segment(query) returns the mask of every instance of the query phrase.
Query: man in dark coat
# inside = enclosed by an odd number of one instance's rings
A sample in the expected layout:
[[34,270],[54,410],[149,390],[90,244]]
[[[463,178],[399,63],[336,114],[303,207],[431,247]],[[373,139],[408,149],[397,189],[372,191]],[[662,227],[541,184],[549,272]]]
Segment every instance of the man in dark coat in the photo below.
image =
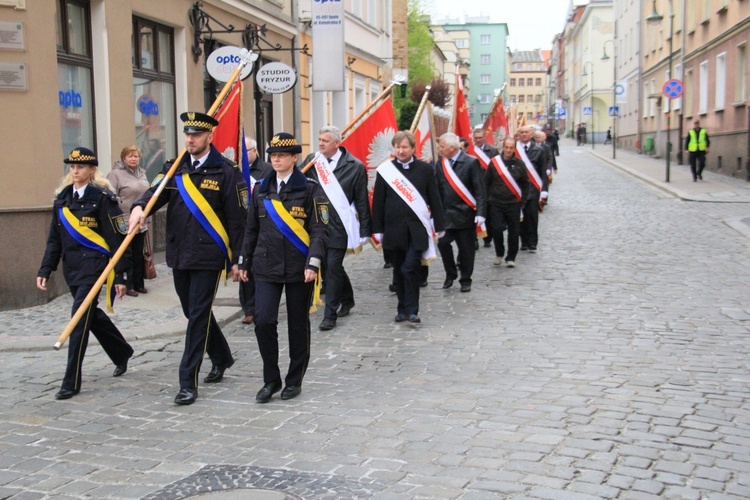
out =
[[319,326],[320,330],[328,331],[335,328],[338,317],[347,316],[355,304],[353,289],[343,264],[347,251],[358,253],[365,242],[369,241],[371,234],[370,211],[367,187],[367,173],[364,164],[340,145],[341,137],[339,129],[333,126],[325,126],[319,130],[319,153],[309,155],[302,164],[306,165],[319,154],[321,161],[308,170],[307,175],[318,181],[330,201],[330,220],[328,226],[329,239],[324,269],[326,285],[326,302],[324,318]]
[[[241,250],[243,221],[247,207],[247,187],[238,168],[223,156],[211,143],[213,128],[219,123],[213,117],[196,111],[181,114],[184,127],[186,151],[175,173],[159,196],[151,214],[167,204],[166,262],[172,270],[175,288],[188,321],[184,351],[179,370],[180,390],[175,399],[175,404],[186,405],[194,403],[198,396],[198,376],[204,353],[208,354],[214,366],[204,382],[219,382],[223,377],[224,371],[235,363],[230,348],[212,312],[212,306],[217,288],[225,271],[230,272],[234,280],[239,279],[237,260]],[[168,161],[149,189],[132,207],[129,228],[144,223],[143,209],[158,188],[158,184],[172,166]]]
[[248,269],[254,275],[256,286],[255,334],[263,362],[263,386],[256,395],[256,403],[267,403],[282,387],[281,373],[279,368],[278,317],[281,294],[285,292],[286,300],[290,364],[285,379],[285,386],[280,396],[283,400],[295,398],[301,393],[302,382],[310,360],[311,335],[309,314],[314,298],[320,267],[325,255],[328,237],[327,226],[330,219],[329,203],[319,184],[314,180],[306,178],[296,166],[302,148],[292,135],[282,132],[273,137],[267,150],[274,170],[255,187],[249,206],[242,254],[239,262],[242,281],[248,279]]
[[[245,137],[245,143],[250,170],[249,174],[250,192],[251,193],[256,183],[264,178],[273,171],[272,165],[262,160],[258,154],[257,147],[257,143],[253,138]],[[247,281],[240,281],[239,290],[239,300],[244,313],[243,324],[251,324],[254,322],[255,308],[255,283],[251,272]]]
[[[439,139],[440,156],[436,168],[436,176],[446,223],[445,235],[439,240],[438,245],[446,275],[443,289],[451,288],[455,279],[459,279],[462,292],[469,292],[471,288],[475,254],[476,226],[484,223],[486,211],[485,189],[483,179],[484,171],[476,158],[471,157],[460,150],[458,137],[452,133],[445,133]],[[451,244],[455,241],[458,248],[459,275]]]
[[545,164],[546,158],[545,151],[532,140],[532,132],[530,126],[522,126],[519,130],[519,140],[516,144],[516,153],[525,164],[530,183],[530,189],[524,205],[522,209],[523,217],[520,230],[521,250],[535,252],[538,244],[538,222],[540,209],[546,204],[548,193],[548,181]]
[[379,166],[373,194],[372,217],[373,233],[382,244],[383,250],[388,253],[395,270],[394,279],[398,301],[396,322],[420,323],[419,312],[419,291],[421,280],[421,262],[436,258],[435,247],[429,217],[431,212],[434,222],[434,230],[439,238],[444,235],[444,217],[433,166],[414,157],[416,142],[413,133],[401,130],[395,134],[392,141],[396,158]]
[[[486,142],[486,136],[483,127],[479,126],[473,129],[472,134],[472,138],[474,143],[475,149],[479,149],[490,159],[500,154],[498,149]],[[484,239],[484,247],[487,248],[491,247],[492,237],[489,233]],[[486,216],[487,222],[486,220],[487,225],[491,224],[489,212]]]

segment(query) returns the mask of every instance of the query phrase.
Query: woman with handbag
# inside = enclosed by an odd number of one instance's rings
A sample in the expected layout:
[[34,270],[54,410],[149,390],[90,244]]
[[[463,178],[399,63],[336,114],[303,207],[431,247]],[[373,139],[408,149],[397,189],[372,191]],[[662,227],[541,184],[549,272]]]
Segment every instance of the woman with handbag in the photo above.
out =
[[[126,234],[126,225],[113,193],[107,189],[110,185],[98,171],[98,162],[93,152],[85,148],[75,148],[65,161],[70,170],[57,189],[46,250],[36,281],[37,288],[47,292],[47,281],[62,259],[64,278],[74,298],[72,312],[76,312],[108,264],[111,255],[119,248]],[[97,307],[98,295],[90,304],[87,312],[75,327],[70,335],[67,366],[60,391],[55,394],[56,399],[68,399],[79,393],[82,379],[82,365],[88,342],[89,332],[92,332],[116,367],[112,376],[118,377],[125,373],[133,350],[106,313]],[[107,308],[111,310],[112,292],[116,291],[117,297],[122,298],[126,292],[125,279],[129,265],[128,259],[121,259],[107,280]]]
[[[132,145],[124,148],[107,177],[111,184],[114,192],[117,196],[119,207],[125,215],[125,220],[127,224],[131,206],[143,196],[150,186],[146,176],[146,171],[140,167],[141,153],[137,146]],[[128,275],[127,284],[127,296],[137,297],[139,293],[147,293],[144,282],[144,244],[145,234],[148,229],[148,224],[145,224],[133,238],[130,247],[132,272]]]

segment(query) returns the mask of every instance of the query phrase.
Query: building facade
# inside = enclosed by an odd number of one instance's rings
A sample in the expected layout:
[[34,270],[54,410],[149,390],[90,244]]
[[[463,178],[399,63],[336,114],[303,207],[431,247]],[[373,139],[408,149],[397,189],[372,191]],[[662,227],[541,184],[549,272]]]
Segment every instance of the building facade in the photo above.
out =
[[519,123],[542,125],[547,122],[546,104],[547,100],[547,79],[548,67],[542,55],[542,51],[538,49],[530,51],[516,51],[511,55],[508,91],[509,103],[514,110],[513,114]]

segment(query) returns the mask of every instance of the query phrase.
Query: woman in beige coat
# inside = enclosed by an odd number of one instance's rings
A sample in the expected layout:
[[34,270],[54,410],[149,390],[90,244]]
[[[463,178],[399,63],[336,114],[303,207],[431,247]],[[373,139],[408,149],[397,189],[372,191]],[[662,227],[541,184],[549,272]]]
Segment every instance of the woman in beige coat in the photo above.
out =
[[[136,145],[124,147],[120,155],[120,160],[116,161],[111,171],[107,177],[112,185],[112,190],[117,196],[119,206],[125,216],[127,224],[132,204],[139,200],[150,186],[144,169],[140,167],[141,153]],[[145,225],[133,238],[130,246],[132,262],[131,272],[127,276],[127,295],[135,297],[140,293],[147,293],[144,282],[144,237],[149,226]]]

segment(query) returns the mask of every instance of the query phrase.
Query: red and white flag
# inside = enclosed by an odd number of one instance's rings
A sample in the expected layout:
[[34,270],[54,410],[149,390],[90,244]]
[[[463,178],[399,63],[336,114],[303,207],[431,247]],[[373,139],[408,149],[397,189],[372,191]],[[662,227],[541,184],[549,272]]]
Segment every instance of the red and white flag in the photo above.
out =
[[453,128],[454,133],[460,138],[465,138],[469,141],[469,146],[466,153],[478,159],[481,166],[486,170],[489,165],[489,157],[482,151],[477,151],[473,143],[472,137],[472,130],[469,119],[468,108],[464,94],[464,89],[461,76],[457,74],[457,81],[456,85],[454,109]]
[[485,122],[484,127],[486,142],[492,145],[495,145],[495,138],[501,138],[508,137],[509,132],[508,121],[505,111],[502,97],[497,98]]
[[416,156],[423,161],[427,162],[434,165],[437,156],[435,153],[435,140],[432,123],[432,104],[427,100],[427,104],[424,108],[419,119],[414,135],[416,140]]
[[213,116],[219,121],[219,125],[214,129],[212,143],[227,159],[239,165],[248,188],[252,188],[249,170],[249,165],[244,140],[244,131],[242,115],[242,82],[238,79],[234,86],[225,98],[221,106]]
[[368,192],[371,198],[375,183],[377,167],[393,156],[392,140],[398,128],[391,97],[383,101],[360,125],[347,135],[341,144],[350,153],[364,163],[367,169],[368,183]]

